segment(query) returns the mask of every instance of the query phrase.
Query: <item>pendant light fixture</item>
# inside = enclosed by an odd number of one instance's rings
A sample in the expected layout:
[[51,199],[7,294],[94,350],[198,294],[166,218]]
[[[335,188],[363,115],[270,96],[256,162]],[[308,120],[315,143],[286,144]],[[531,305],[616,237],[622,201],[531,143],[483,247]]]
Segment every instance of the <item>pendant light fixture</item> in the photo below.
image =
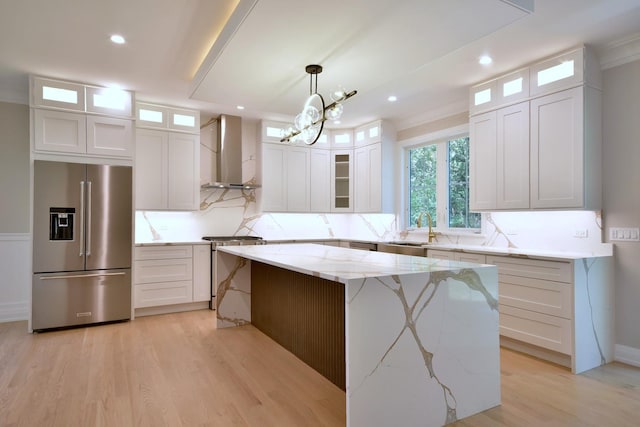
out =
[[322,132],[325,120],[338,120],[342,114],[344,108],[342,102],[355,95],[358,91],[347,92],[341,88],[331,93],[332,104],[326,105],[323,97],[317,92],[317,84],[318,74],[322,72],[323,68],[321,65],[311,64],[306,66],[305,70],[310,76],[310,94],[306,101],[302,110],[295,118],[294,125],[285,129],[282,137],[281,142],[294,142],[301,141],[308,145],[313,145],[319,138]]

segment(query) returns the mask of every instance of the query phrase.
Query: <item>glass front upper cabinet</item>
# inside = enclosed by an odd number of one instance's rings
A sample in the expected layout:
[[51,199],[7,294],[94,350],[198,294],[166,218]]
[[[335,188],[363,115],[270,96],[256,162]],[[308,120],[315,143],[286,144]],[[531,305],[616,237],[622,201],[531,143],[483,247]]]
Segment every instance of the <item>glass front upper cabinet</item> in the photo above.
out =
[[531,78],[530,88],[531,96],[535,96],[569,88],[580,84],[584,82],[584,49],[580,48],[541,62],[534,65],[530,68]]

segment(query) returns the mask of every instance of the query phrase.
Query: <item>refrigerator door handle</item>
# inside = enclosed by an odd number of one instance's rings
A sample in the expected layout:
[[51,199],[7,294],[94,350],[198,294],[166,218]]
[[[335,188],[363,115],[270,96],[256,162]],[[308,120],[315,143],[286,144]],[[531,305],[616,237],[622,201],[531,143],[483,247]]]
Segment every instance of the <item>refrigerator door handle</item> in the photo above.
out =
[[81,180],[80,185],[80,220],[78,224],[80,234],[79,238],[80,248],[79,256],[81,257],[84,256],[84,252],[85,248],[84,243],[84,227],[85,205],[85,182]]
[[86,215],[87,219],[86,228],[86,255],[89,256],[91,255],[91,233],[92,211],[92,182],[87,180],[87,210]]
[[115,273],[99,273],[79,275],[56,276],[44,276],[40,277],[40,280],[51,280],[66,279],[81,278],[92,277],[115,276],[122,276],[126,274],[125,272],[117,272]]

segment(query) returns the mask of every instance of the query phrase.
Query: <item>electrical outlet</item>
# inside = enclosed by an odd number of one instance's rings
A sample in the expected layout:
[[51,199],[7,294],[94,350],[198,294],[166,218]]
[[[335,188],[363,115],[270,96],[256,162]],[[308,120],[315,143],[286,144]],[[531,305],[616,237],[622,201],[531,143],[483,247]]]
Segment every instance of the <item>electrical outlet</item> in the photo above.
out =
[[612,227],[610,230],[610,241],[640,241],[640,228],[633,228]]
[[573,237],[578,238],[587,238],[588,236],[588,229],[575,229],[574,232]]

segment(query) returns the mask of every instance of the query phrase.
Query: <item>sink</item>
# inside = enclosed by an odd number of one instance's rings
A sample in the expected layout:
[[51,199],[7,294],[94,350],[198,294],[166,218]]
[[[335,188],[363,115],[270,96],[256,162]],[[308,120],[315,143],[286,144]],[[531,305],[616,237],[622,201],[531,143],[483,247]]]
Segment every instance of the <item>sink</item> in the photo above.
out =
[[385,242],[385,244],[396,245],[405,246],[420,247],[426,244],[427,243],[422,242],[410,241],[392,241],[388,242]]
[[426,256],[426,249],[422,247],[423,243],[416,242],[398,241],[391,241],[393,242],[378,243],[377,248],[378,252],[383,252],[399,254],[418,256]]

